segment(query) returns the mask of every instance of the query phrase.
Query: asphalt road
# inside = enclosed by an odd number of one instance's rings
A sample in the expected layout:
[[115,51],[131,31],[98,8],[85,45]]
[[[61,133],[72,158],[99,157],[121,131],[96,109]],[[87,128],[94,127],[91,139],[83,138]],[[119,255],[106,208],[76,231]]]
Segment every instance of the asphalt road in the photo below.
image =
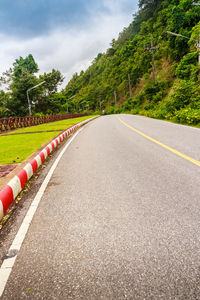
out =
[[[2,300],[32,299],[86,300],[113,299],[189,299],[200,299],[200,167],[192,162],[166,149],[129,128],[115,116],[103,116],[86,125],[72,142],[60,161],[43,196],[14,265],[3,295]],[[190,157],[200,161],[200,129],[193,128],[132,115],[120,115],[121,120],[130,126]]]

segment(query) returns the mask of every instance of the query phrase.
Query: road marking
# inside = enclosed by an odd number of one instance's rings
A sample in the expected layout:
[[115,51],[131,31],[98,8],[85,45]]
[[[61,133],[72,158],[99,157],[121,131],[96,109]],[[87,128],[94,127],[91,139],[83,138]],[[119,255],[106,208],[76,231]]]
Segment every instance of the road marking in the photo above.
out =
[[[20,249],[25,237],[38,206],[42,197],[51,178],[58,164],[64,153],[75,138],[77,134],[81,132],[83,128],[80,128],[72,137],[63,149],[55,161],[44,180],[30,207],[20,227],[8,252],[8,253],[12,253],[14,250],[17,254],[18,253]],[[4,291],[5,287],[10,275],[16,259],[17,255],[13,256],[15,257],[9,257],[5,260],[3,262],[0,269],[0,297],[1,297]]]
[[137,133],[141,135],[147,139],[157,144],[171,152],[175,154],[192,163],[200,167],[200,161],[198,161],[178,151],[168,146],[163,143],[158,141],[153,138],[134,128],[123,121],[118,117],[117,117],[119,121],[132,130]]

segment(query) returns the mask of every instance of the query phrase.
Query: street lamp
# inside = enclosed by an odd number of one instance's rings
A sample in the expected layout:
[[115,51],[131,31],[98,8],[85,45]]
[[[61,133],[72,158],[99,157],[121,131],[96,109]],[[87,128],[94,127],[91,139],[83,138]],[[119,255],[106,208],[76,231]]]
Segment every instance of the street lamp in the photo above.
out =
[[[196,47],[199,51],[198,52],[198,60],[200,66],[200,37],[199,35],[199,40],[197,40],[190,38],[186,36],[184,36],[180,34],[175,33],[170,31],[166,31],[167,33],[175,36],[182,37],[187,39],[192,40],[196,42]],[[200,4],[196,4],[196,5],[200,5]]]
[[28,94],[30,90],[31,90],[45,83],[45,81],[42,82],[28,89],[26,93],[27,93],[28,106],[29,112],[30,117],[32,115],[31,110],[31,105],[29,97],[29,94]]

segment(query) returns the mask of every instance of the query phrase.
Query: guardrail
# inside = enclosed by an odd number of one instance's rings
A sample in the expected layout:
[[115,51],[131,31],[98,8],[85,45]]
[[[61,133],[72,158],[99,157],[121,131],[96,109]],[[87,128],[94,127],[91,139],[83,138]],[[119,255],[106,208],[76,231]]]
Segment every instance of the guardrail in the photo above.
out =
[[0,119],[0,133],[6,132],[14,129],[28,127],[45,123],[47,123],[61,120],[73,118],[80,117],[84,116],[84,114],[63,114],[65,115],[61,115],[41,116],[36,116],[20,117],[16,117],[4,118]]

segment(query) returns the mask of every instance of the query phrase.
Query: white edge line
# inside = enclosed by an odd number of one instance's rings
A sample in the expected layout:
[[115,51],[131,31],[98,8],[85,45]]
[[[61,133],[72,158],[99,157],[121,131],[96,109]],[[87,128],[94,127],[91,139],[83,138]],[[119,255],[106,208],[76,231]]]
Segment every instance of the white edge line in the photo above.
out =
[[[33,217],[35,213],[43,195],[50,180],[58,164],[64,153],[75,138],[82,130],[83,128],[82,126],[71,138],[59,155],[52,166],[44,180],[31,205],[19,229],[9,250],[8,253],[12,250],[16,250],[19,251],[23,242],[30,225]],[[0,297],[1,297],[4,291],[5,287],[10,275],[16,259],[17,255],[16,256],[11,258],[7,258],[2,264],[0,270]]]

